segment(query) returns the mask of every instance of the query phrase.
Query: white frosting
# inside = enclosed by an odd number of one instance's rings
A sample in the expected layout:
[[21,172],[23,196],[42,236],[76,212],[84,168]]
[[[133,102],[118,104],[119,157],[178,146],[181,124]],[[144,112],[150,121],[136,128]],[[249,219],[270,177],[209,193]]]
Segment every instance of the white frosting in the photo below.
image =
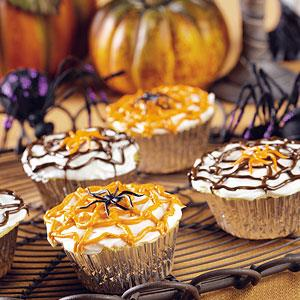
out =
[[[8,217],[8,220],[5,225],[0,226],[0,238],[9,232],[14,228],[19,225],[20,222],[24,220],[27,214],[27,210],[25,209],[20,209],[19,211],[14,213],[10,213]],[[14,197],[16,196],[4,194],[0,192],[0,222],[4,221],[4,217],[5,213],[15,209],[16,208],[4,208],[1,206],[13,204],[19,205],[19,200]]]
[[[99,253],[105,248],[121,248],[127,246],[126,242],[120,238],[107,238],[95,243],[86,245],[83,253],[88,254]],[[94,228],[93,232],[89,239],[92,239],[104,233],[121,234],[126,232],[117,226]],[[168,229],[171,230],[177,226],[182,216],[181,206],[177,204],[174,204],[174,214],[167,219]],[[129,225],[130,229],[135,236],[139,234],[145,227],[156,225],[148,219],[137,224]],[[56,236],[55,241],[58,244],[62,244],[65,249],[71,252],[74,252],[75,241],[70,238],[57,238]],[[160,232],[157,230],[146,234],[136,245],[155,241],[161,236]],[[169,205],[165,203],[152,212],[157,219],[161,219],[164,215]],[[81,237],[82,237],[86,230],[80,229],[74,225],[61,233],[64,234],[75,232]],[[150,198],[145,204],[135,206],[141,211],[143,211],[153,204]],[[52,222],[46,222],[48,237],[51,233]],[[144,197],[132,197],[133,205],[137,201],[144,199]],[[63,215],[55,219],[60,222],[64,222]],[[76,203],[75,197],[69,204],[71,206]],[[131,219],[132,217],[126,215],[125,219]],[[48,241],[53,244],[49,237]]]
[[[191,119],[185,119],[187,114],[183,112],[174,116],[171,118],[175,125],[179,121],[183,120],[177,128],[177,132],[181,132],[195,127],[200,124],[204,124],[208,122],[212,118],[214,111],[215,96],[212,92],[208,96],[208,101],[209,105],[208,109],[202,112],[200,106],[195,104],[189,106],[189,111],[199,111],[199,119],[189,120]],[[112,124],[112,128],[119,132],[126,132],[128,128],[127,129],[127,124],[119,121],[115,121],[109,118],[109,120]],[[145,122],[141,122],[136,124],[136,126],[129,129],[138,134],[142,134],[144,132]],[[164,128],[157,128],[152,132],[155,134],[165,134],[169,131]],[[201,101],[200,97],[196,94],[191,94],[195,99],[195,103]]]
[[[51,153],[39,158],[31,158],[28,164],[28,149],[26,149],[22,157],[22,161],[24,169],[28,176],[30,176],[33,180],[46,182],[50,179],[61,179],[66,178],[70,180],[106,180],[115,177],[115,170],[113,165],[104,161],[95,160],[76,170],[63,170],[55,166],[50,166],[34,172],[34,167],[53,162],[62,167],[67,163],[67,159],[61,155],[67,153],[65,150],[57,153]],[[134,143],[125,148],[124,151],[125,160],[124,164],[115,164],[116,171],[116,175],[119,176],[129,173],[137,168],[137,160],[138,146]],[[90,159],[98,157],[105,159],[107,158],[106,152],[96,150],[85,154],[81,153],[78,157],[72,160],[70,166],[75,167],[83,164]],[[120,162],[122,160],[120,149],[128,144],[128,141],[121,141],[112,143],[112,160]],[[46,152],[43,145],[34,145],[32,149],[33,156],[41,156]],[[47,140],[64,137],[64,134],[59,134],[55,135],[51,135],[46,137]],[[111,130],[107,130],[107,133],[111,133],[113,137],[116,133]],[[106,146],[107,142],[103,140],[102,145]],[[93,141],[90,145],[90,149],[93,149]]]
[[[253,189],[249,190],[241,188],[231,191],[225,188],[217,189],[213,189],[214,194],[220,197],[228,199],[241,199],[252,200],[260,198],[275,197],[285,196],[294,194],[300,191],[300,179],[285,183],[283,186],[273,190],[269,189],[266,191],[261,188]],[[223,149],[214,151],[208,155],[204,155],[201,159],[196,160],[194,166],[195,168],[200,165],[201,169],[196,175],[209,179],[213,182],[217,182],[223,175],[232,173],[236,170],[238,166],[228,162],[224,163],[221,159],[220,164],[216,164],[216,159],[222,155],[226,151],[234,148],[239,145],[238,143],[226,145]],[[264,166],[253,168],[252,174],[248,169],[241,170],[234,174],[239,175],[250,175],[256,179],[242,178],[232,178],[230,176],[221,183],[229,187],[258,186],[262,184],[261,178],[267,174],[267,168]],[[193,188],[202,193],[211,193],[211,183],[200,179],[191,181]],[[288,173],[283,171],[279,178],[267,180],[267,184],[272,187],[276,186],[282,183],[287,179],[290,178]],[[221,171],[219,176],[205,171],[205,170],[209,170],[209,167],[214,165],[223,168],[229,168],[229,169]],[[279,145],[285,143],[281,140],[262,140],[260,144],[264,145],[269,144],[271,149],[275,149],[271,145]],[[235,150],[225,158],[227,159],[235,161],[240,158],[242,151],[240,150]],[[289,158],[278,158],[277,162],[285,166],[291,166],[293,161]],[[293,175],[300,175],[300,159],[291,171]],[[287,147],[300,151],[300,143],[288,143]],[[281,148],[279,152],[287,156],[288,156],[289,152]]]

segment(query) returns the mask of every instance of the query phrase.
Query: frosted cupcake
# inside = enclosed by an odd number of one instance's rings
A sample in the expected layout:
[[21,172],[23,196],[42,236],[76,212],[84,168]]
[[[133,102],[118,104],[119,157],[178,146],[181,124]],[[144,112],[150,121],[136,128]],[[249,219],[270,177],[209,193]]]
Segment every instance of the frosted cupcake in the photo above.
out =
[[88,188],[79,188],[73,193],[67,196],[62,203],[48,211],[45,215],[44,219],[46,223],[48,239],[52,246],[62,244],[68,257],[73,261],[76,270],[85,287],[95,292],[101,292],[117,294],[131,287],[145,282],[163,279],[171,272],[177,230],[182,214],[181,210],[183,206],[176,196],[168,193],[160,186],[152,184],[123,184],[119,182],[114,182],[107,186],[92,186]]
[[108,111],[107,111],[109,126],[118,131],[123,131],[134,138],[140,147],[140,162],[139,169],[144,172],[151,173],[170,173],[186,169],[191,167],[196,158],[206,150],[208,140],[209,128],[209,124],[214,112],[214,95],[206,92],[198,88],[180,85],[175,86],[163,86],[144,92],[141,91],[134,95],[125,95],[118,101],[108,106]]
[[17,234],[18,228],[19,223],[26,217],[27,213],[27,209],[26,209],[22,199],[20,198],[12,192],[7,190],[0,190],[0,278],[4,276],[10,270],[13,260],[14,253],[16,245]]
[[126,182],[130,182],[135,179],[137,164],[137,159],[138,147],[130,137],[123,133],[117,133],[111,129],[95,128],[79,130],[75,132],[71,131],[67,133],[46,136],[30,145],[25,151],[22,157],[22,161],[24,169],[28,176],[36,183],[47,206],[51,207],[63,199],[65,195],[74,191],[78,186],[83,186],[107,184],[112,181],[117,179]]
[[252,239],[270,239],[280,237],[284,237],[296,232],[300,225],[300,143],[292,141],[276,139],[278,140],[262,140],[253,142],[229,144],[225,147],[205,155],[200,159],[196,161],[192,170],[189,175],[193,188],[203,193],[203,200],[207,200],[208,204],[218,223],[224,230],[238,237]]

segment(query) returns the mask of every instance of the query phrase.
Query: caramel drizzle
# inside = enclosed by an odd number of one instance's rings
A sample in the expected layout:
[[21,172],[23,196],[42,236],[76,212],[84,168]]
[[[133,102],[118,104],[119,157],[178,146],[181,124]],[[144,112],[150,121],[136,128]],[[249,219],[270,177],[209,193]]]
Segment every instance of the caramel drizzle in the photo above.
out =
[[[71,170],[78,170],[88,165],[94,161],[100,161],[113,165],[115,176],[117,175],[116,168],[117,165],[123,165],[125,162],[125,149],[134,144],[134,141],[124,133],[115,133],[115,136],[107,135],[107,129],[97,128],[94,130],[79,130],[75,133],[71,131],[61,138],[57,138],[47,141],[44,138],[35,142],[28,147],[28,163],[34,173],[49,167],[55,167],[64,171]],[[30,161],[34,158],[42,158],[48,155],[58,155],[67,159],[64,165],[53,162],[45,163],[32,168]],[[71,166],[72,161],[81,156],[92,152],[104,152],[108,158],[92,157],[82,164],[75,166]],[[113,159],[112,144],[124,141],[128,143],[119,148],[121,159],[118,161]],[[42,155],[34,155],[32,148],[36,145],[42,145],[46,152]],[[93,142],[93,148],[89,147],[91,142]],[[82,147],[87,146],[85,150]],[[109,131],[113,131],[110,128]]]
[[[108,116],[111,122],[117,121],[127,126],[125,131],[133,135],[133,136],[138,134],[133,130],[138,127],[138,124],[144,124],[143,133],[144,136],[152,136],[155,129],[164,129],[176,133],[183,121],[188,120],[200,120],[200,115],[212,106],[208,100],[208,93],[198,88],[180,85],[176,86],[163,86],[153,89],[148,92],[141,92],[141,91],[134,95],[125,95],[118,101],[108,106]],[[183,113],[185,117],[178,120],[171,119]],[[193,101],[192,96],[193,94],[198,95],[200,99],[197,101]],[[200,110],[193,110],[189,108],[193,105],[198,106]]]
[[[119,182],[114,182],[105,187],[95,186],[86,189],[78,188],[77,191],[67,196],[62,203],[47,212],[44,218],[45,222],[52,225],[48,234],[49,239],[55,244],[55,238],[72,238],[75,242],[74,252],[82,252],[85,246],[97,243],[105,239],[120,238],[129,245],[133,245],[139,242],[147,233],[157,231],[161,234],[165,234],[168,229],[167,221],[169,216],[174,215],[175,210],[174,205],[177,204],[183,207],[179,199],[174,195],[165,192],[162,186],[151,184],[142,184],[144,185],[130,184],[125,185]],[[106,212],[105,204],[97,202],[92,205],[88,205],[97,199],[91,195],[105,189],[113,194],[116,189],[121,193],[125,191],[130,191],[139,195],[145,195],[141,198],[132,198],[124,197],[119,203],[124,207],[128,208],[128,211],[116,206],[111,206],[109,216]],[[116,226],[122,229],[123,234],[115,234],[106,232],[90,239],[94,229],[109,226]],[[139,234],[134,235],[130,229],[129,225],[138,224],[146,220],[152,221],[154,225],[145,227]],[[158,219],[153,215],[153,211],[165,204],[169,205],[168,206],[162,219]],[[84,234],[80,237],[76,232],[64,233],[62,232],[74,226],[79,229],[85,230]],[[137,206],[145,204],[151,199],[152,203],[146,210],[140,210]],[[57,221],[59,217],[63,217],[63,221]],[[134,205],[131,206],[131,200]],[[73,202],[75,197],[75,204]]]
[[234,165],[239,165],[244,162],[248,163],[249,171],[252,175],[253,170],[253,166],[261,166],[272,165],[272,166],[276,172],[277,170],[277,159],[280,158],[287,159],[285,158],[289,158],[278,151],[270,148],[268,144],[266,145],[260,146],[248,147],[242,146],[243,150],[241,155],[239,159],[234,162]]
[[100,130],[93,129],[91,130],[78,130],[75,132],[71,131],[67,134],[69,135],[63,139],[60,145],[61,150],[62,149],[66,149],[69,153],[71,155],[77,153],[80,149],[82,145],[87,144],[90,148],[90,145],[93,139],[103,140],[107,141],[107,137],[103,136],[99,131]]
[[[292,160],[290,166],[283,166],[277,159],[276,166],[276,170],[274,170],[274,163],[268,163],[261,165],[254,164],[252,168],[256,169],[263,168],[267,168],[267,174],[259,178],[252,176],[249,169],[248,160],[241,160],[235,169],[233,166],[235,161],[226,158],[232,153],[236,151],[242,151],[246,148],[241,143],[232,149],[225,151],[218,157],[214,156],[213,153],[209,153],[203,156],[196,167],[195,165],[189,174],[189,179],[195,181],[199,180],[207,182],[210,184],[210,188],[212,193],[216,190],[224,189],[230,191],[235,191],[240,189],[251,190],[261,189],[265,191],[273,191],[279,189],[289,183],[300,179],[300,175],[296,175],[292,172],[300,158],[300,149],[294,149],[288,145],[296,143],[293,141],[289,141],[285,139],[282,143],[272,143],[269,147],[275,148],[271,150],[281,153],[279,154],[287,158],[285,159]],[[245,179],[249,179],[257,181],[259,185],[252,186],[240,185],[236,187],[229,187],[224,183],[228,178]],[[278,179],[281,174],[287,174],[288,178],[280,183],[272,186],[268,184],[268,181],[272,181]],[[216,162],[209,167],[205,166],[204,161],[205,157],[209,157]],[[248,142],[246,146],[252,147],[261,146],[263,140],[253,142]],[[218,179],[217,182],[203,176],[198,175],[199,172],[203,172]],[[243,170],[247,170],[250,174],[248,175],[237,174]],[[220,167],[220,163],[228,163],[229,167]],[[279,151],[284,149],[284,154]],[[227,173],[230,169],[232,172]]]
[[14,198],[14,203],[6,204],[1,204],[1,198],[0,201],[0,210],[5,210],[1,216],[0,219],[0,227],[6,225],[9,219],[9,216],[13,214],[17,213],[21,210],[24,209],[28,211],[28,210],[24,203],[22,199],[13,192],[8,190],[0,190],[0,196],[2,195],[6,195],[13,196]]

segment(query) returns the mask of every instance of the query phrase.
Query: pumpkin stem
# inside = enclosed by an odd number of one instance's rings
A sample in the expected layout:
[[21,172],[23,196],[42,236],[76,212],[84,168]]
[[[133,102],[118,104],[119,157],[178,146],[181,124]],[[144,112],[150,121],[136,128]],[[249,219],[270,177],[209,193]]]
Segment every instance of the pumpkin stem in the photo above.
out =
[[14,6],[28,12],[44,15],[47,15],[56,14],[58,10],[61,0],[8,0],[9,3]]

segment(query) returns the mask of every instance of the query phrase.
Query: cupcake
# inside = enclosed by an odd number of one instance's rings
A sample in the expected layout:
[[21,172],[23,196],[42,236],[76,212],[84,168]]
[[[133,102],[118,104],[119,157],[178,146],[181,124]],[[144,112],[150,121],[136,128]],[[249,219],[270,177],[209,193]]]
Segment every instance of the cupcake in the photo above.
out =
[[270,239],[287,236],[296,232],[300,225],[300,143],[292,141],[276,139],[270,140],[263,139],[255,142],[239,143],[232,143],[220,149],[204,155],[201,159],[197,160],[189,175],[193,188],[203,194],[203,200],[207,200],[208,204],[218,223],[224,230],[237,237],[251,239]]
[[23,202],[24,201],[12,192],[7,190],[0,190],[0,278],[6,275],[12,265],[14,253],[16,245],[17,234],[18,228],[19,223],[25,218],[27,214],[27,210]]
[[143,172],[163,174],[175,172],[186,169],[191,167],[196,158],[206,150],[209,132],[209,124],[214,112],[214,95],[206,92],[198,88],[180,85],[174,86],[163,86],[155,88],[146,92],[139,92],[134,95],[125,95],[118,101],[108,106],[107,111],[107,119],[110,127],[118,131],[126,132],[130,136],[134,137],[140,148],[140,159],[139,170]]
[[136,175],[138,147],[130,137],[123,133],[117,133],[111,129],[95,128],[79,130],[75,132],[71,131],[67,133],[46,136],[30,145],[25,151],[22,157],[22,161],[24,169],[28,176],[36,183],[38,188],[47,207],[51,207],[58,203],[66,195],[74,191],[77,187],[81,186],[85,187],[91,185],[104,185],[114,180],[121,180],[125,182],[130,182],[134,180]]
[[160,186],[152,184],[123,184],[117,181],[105,186],[93,186],[86,188],[78,188],[75,192],[70,194],[58,205],[47,212],[44,217],[47,229],[48,240],[53,247],[61,243],[67,255],[73,263],[80,279],[85,287],[92,291],[119,294],[131,287],[146,282],[164,279],[170,273],[172,266],[176,235],[182,214],[181,210],[183,206],[177,196],[168,193]]

